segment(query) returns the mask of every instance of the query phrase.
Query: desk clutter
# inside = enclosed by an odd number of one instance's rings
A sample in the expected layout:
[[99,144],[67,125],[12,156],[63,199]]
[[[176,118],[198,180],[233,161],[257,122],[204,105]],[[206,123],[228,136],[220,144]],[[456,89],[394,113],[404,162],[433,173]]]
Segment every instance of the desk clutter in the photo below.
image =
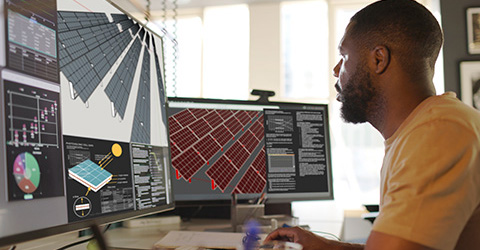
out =
[[170,231],[168,234],[154,245],[153,250],[175,249],[180,250],[212,249],[236,249],[241,250],[258,249],[267,250],[271,249],[284,250],[302,250],[302,246],[299,244],[291,242],[275,241],[262,243],[266,236],[266,234],[259,234],[256,243],[253,247],[248,247],[248,244],[245,244],[245,239],[248,235],[244,233],[209,232],[187,231]]
[[[184,247],[215,248],[226,249],[236,249],[241,247],[244,236],[245,238],[245,233],[219,232],[211,232],[189,231],[171,231],[159,241],[154,244],[154,249],[175,248]],[[267,234],[260,234],[260,240],[264,240]]]

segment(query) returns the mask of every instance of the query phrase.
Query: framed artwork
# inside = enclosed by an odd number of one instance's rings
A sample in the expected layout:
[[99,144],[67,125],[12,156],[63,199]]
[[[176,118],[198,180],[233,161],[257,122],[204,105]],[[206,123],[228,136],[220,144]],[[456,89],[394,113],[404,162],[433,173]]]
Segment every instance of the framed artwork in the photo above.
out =
[[475,7],[473,8],[468,8],[467,11],[467,25],[468,45],[468,52],[471,54],[480,54],[480,7]]
[[480,110],[480,61],[464,61],[460,63],[460,69],[461,91],[461,97],[462,101],[469,105],[470,105],[479,110]]

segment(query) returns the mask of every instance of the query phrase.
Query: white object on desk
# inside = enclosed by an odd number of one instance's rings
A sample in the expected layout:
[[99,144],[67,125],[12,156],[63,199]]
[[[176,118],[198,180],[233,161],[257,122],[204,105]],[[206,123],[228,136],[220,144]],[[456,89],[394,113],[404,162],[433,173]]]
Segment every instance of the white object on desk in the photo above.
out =
[[160,226],[174,224],[180,224],[181,220],[180,216],[161,216],[163,217],[158,217],[140,218],[128,220],[123,222],[123,226],[127,228],[149,227]]
[[[210,232],[186,231],[170,231],[168,234],[154,245],[155,248],[166,248],[189,247],[218,248],[227,249],[235,249],[242,245],[242,241],[245,234],[243,233]],[[260,243],[267,236],[263,233],[260,237]]]

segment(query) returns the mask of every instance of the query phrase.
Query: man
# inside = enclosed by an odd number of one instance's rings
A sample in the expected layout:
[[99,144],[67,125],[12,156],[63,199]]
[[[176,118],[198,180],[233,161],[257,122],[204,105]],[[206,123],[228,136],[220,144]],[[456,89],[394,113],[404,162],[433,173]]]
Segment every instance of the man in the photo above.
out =
[[333,71],[338,80],[335,86],[338,92],[337,100],[342,102],[341,113],[346,122],[359,123],[368,122],[380,132],[385,140],[385,155],[381,172],[380,212],[373,225],[372,231],[365,245],[351,244],[326,239],[299,228],[281,228],[271,233],[265,240],[288,240],[303,244],[304,250],[323,249],[380,249],[384,250],[449,249],[480,249],[480,114],[462,103],[451,92],[436,97],[433,83],[434,65],[443,41],[442,33],[437,21],[429,11],[413,0],[383,0],[367,6],[352,17],[339,46],[341,58]]

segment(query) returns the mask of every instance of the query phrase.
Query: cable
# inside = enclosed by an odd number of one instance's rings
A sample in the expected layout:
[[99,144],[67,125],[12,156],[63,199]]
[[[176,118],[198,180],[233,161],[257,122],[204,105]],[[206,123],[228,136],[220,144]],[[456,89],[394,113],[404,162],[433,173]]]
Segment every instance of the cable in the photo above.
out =
[[147,0],[146,5],[145,19],[147,23],[150,21],[151,17],[151,1],[149,0]]
[[191,214],[188,218],[184,218],[187,220],[185,221],[190,221],[196,217],[201,211],[203,209],[203,205],[199,205]]
[[93,237],[89,237],[89,238],[79,241],[69,244],[57,249],[58,250],[64,250],[77,245],[87,242],[95,238]]
[[339,241],[341,241],[341,239],[337,236],[331,233],[321,231],[317,231],[311,230],[311,232],[316,233],[327,235],[332,237]]
[[[171,41],[165,40],[163,44],[164,48],[164,51],[169,51],[166,49],[171,47],[172,51],[172,56],[171,60],[166,60],[164,64],[165,78],[166,83],[168,79],[169,84],[166,84],[167,88],[170,86],[172,89],[173,96],[177,97],[177,72],[178,52],[177,33],[177,29],[178,5],[177,0],[171,0],[172,4],[172,24],[169,32],[165,30],[166,35]],[[164,29],[167,29],[168,10],[167,1],[169,0],[162,0],[162,21]],[[167,64],[172,67],[166,67]]]
[[[177,81],[177,70],[178,50],[178,44],[174,43],[173,46],[173,51],[172,74],[172,80],[173,92],[174,96],[177,96],[177,85],[176,87]],[[178,7],[177,0],[173,0],[173,13],[172,20],[173,18],[172,30],[172,34],[175,41],[177,38],[177,19],[178,13],[177,11]]]
[[[96,238],[95,234],[94,236],[72,243],[59,248],[56,250],[64,250],[80,244],[90,241]],[[107,224],[109,225],[106,225],[103,231],[104,234],[109,228],[111,224]]]
[[167,11],[167,0],[163,0],[162,3],[162,20],[164,27],[166,27]]

